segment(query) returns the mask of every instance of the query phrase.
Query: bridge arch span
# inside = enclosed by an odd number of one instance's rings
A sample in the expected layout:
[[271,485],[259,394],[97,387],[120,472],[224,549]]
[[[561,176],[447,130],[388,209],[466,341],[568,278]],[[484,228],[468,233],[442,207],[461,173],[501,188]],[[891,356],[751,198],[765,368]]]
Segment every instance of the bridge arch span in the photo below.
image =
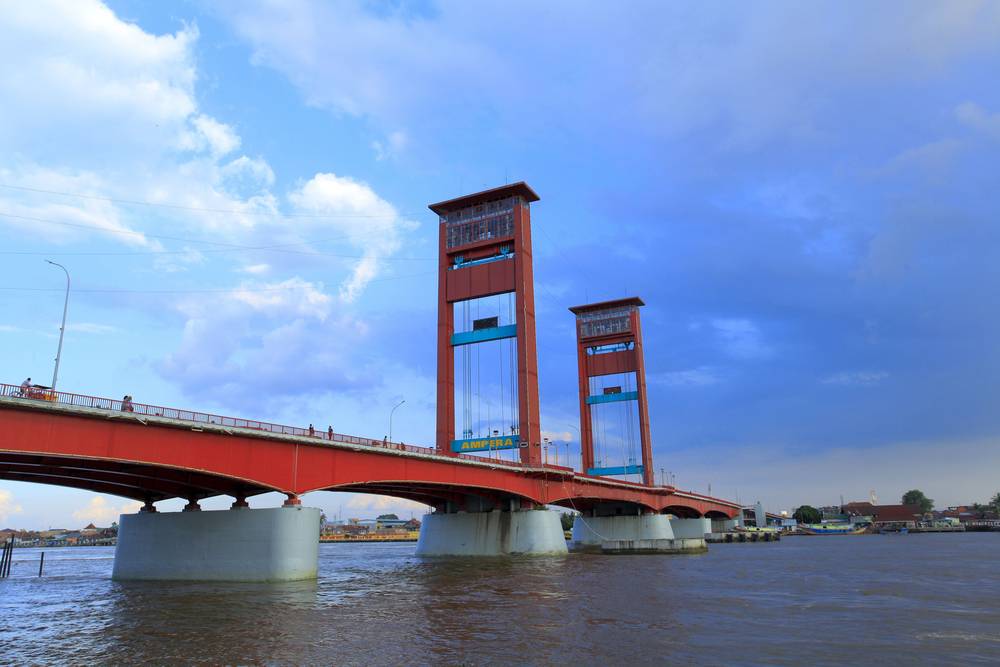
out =
[[417,502],[433,507],[437,510],[445,510],[449,508],[471,511],[488,511],[492,509],[508,509],[510,500],[517,500],[521,508],[542,505],[540,499],[496,487],[426,481],[400,480],[388,479],[358,483],[350,482],[317,490],[336,492],[365,493],[400,498]]
[[214,472],[207,472],[145,462],[23,452],[0,451],[0,479],[22,482],[46,484],[93,491],[150,503],[173,498],[182,498],[190,501],[223,495],[241,498],[281,490],[258,481]]
[[643,513],[656,513],[657,508],[648,503],[632,501],[625,501],[609,496],[595,495],[587,496],[571,496],[559,497],[549,500],[548,504],[585,513],[592,513],[596,511],[605,512],[609,515],[633,515]]
[[666,514],[670,514],[678,518],[701,518],[703,515],[701,511],[697,508],[689,505],[672,504],[666,506],[661,509],[661,513]]

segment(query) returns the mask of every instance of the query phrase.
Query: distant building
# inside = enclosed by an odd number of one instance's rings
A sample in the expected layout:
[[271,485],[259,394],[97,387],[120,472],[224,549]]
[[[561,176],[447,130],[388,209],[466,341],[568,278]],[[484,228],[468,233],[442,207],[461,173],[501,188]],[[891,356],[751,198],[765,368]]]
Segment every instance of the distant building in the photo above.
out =
[[919,505],[874,505],[867,501],[846,503],[843,507],[843,511],[850,519],[852,523],[870,523],[877,529],[886,529],[893,530],[903,528],[913,528],[924,519],[924,515]]

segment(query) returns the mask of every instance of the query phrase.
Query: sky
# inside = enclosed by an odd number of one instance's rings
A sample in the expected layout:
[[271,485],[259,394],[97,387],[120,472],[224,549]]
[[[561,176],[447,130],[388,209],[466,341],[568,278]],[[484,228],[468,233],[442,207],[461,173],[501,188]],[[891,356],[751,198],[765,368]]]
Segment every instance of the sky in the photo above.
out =
[[[681,487],[781,509],[867,498],[872,489],[884,503],[918,487],[941,506],[985,500],[1000,489],[1000,317],[995,306],[1000,270],[1000,85],[1000,4],[992,2],[630,3],[299,0],[161,3],[42,0],[3,3],[0,50],[0,381],[50,383],[66,277],[45,258],[66,265],[74,280],[58,388],[159,404],[382,438],[395,403],[394,435],[408,443],[432,445],[434,430],[437,220],[426,204],[511,182],[526,180],[542,198],[532,206],[542,429],[578,452],[578,406],[572,305],[630,295],[641,296],[654,459]],[[0,524],[31,528],[109,523],[136,503],[84,491],[0,481]],[[333,517],[423,514],[424,506],[379,496],[316,492],[304,499]],[[252,506],[276,506],[281,496],[253,498]],[[223,498],[204,502],[206,508],[228,507]]]

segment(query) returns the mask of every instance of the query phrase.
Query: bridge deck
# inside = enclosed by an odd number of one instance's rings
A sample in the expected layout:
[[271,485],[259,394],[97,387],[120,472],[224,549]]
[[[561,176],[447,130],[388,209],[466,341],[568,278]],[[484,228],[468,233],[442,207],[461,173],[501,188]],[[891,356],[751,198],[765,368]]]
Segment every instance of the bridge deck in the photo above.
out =
[[[79,419],[95,420],[131,428],[155,427],[159,430],[184,431],[191,435],[218,436],[235,436],[244,442],[265,441],[274,444],[285,443],[297,451],[304,445],[303,456],[310,450],[338,451],[347,454],[374,454],[391,466],[390,460],[407,460],[435,465],[468,469],[470,477],[477,475],[476,470],[498,474],[506,478],[530,478],[572,489],[573,497],[593,496],[595,492],[580,492],[581,488],[600,488],[597,494],[603,497],[618,495],[624,500],[646,498],[646,506],[655,507],[674,501],[695,503],[698,507],[738,508],[737,504],[668,487],[649,487],[629,481],[586,475],[567,467],[548,464],[530,465],[515,461],[471,455],[442,455],[433,448],[349,435],[316,430],[311,435],[309,429],[181,409],[137,403],[125,404],[120,400],[34,388],[23,390],[17,385],[0,384],[0,409]],[[0,442],[0,452],[7,451],[13,457],[27,452],[23,446],[9,448]],[[308,489],[272,485],[268,490],[280,488],[301,493]],[[541,499],[546,493],[532,493],[525,496]],[[35,451],[37,455],[58,454],[54,451]],[[194,470],[209,471],[198,466],[190,466]],[[139,461],[123,456],[121,461]],[[22,479],[8,474],[9,479]],[[55,450],[50,442],[46,448]],[[659,497],[650,502],[649,496]],[[365,490],[353,488],[342,490]]]

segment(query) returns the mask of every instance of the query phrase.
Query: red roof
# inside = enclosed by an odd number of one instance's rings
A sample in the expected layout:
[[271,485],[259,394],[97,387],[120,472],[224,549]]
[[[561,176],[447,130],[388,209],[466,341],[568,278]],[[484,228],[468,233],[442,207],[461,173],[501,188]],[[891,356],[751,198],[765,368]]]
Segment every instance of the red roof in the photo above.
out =
[[568,309],[575,314],[579,314],[590,311],[610,309],[611,308],[631,305],[638,306],[645,306],[644,302],[638,297],[628,297],[624,298],[571,307]]
[[430,209],[439,215],[478,204],[514,196],[520,196],[529,202],[539,201],[540,197],[525,182],[521,181],[516,183],[506,185],[448,200],[429,205]]
[[846,513],[863,516],[872,516],[874,521],[887,522],[915,521],[923,515],[919,505],[873,505],[869,502],[852,502],[844,505],[842,510]]
[[883,522],[890,521],[902,522],[919,520],[923,513],[919,505],[882,505],[873,507],[873,517],[875,521]]

